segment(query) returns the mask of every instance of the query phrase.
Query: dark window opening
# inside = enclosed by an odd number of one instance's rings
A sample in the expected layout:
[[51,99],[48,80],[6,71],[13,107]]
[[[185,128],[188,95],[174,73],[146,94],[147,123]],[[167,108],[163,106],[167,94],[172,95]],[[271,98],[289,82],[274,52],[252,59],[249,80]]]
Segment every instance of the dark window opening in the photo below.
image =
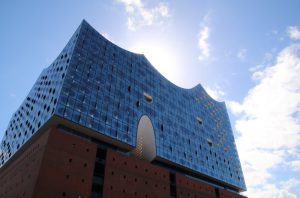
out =
[[196,117],[197,122],[202,125],[203,123],[203,122],[202,118],[198,117]]
[[212,147],[212,140],[208,138],[207,141],[210,147],[211,145]]
[[[96,154],[96,158],[95,162],[93,179],[92,188],[91,198],[102,197],[103,189],[103,184],[105,169],[106,150],[99,148],[98,147]],[[86,180],[82,179],[81,181],[83,182]],[[86,149],[87,153],[89,150],[90,149]],[[87,165],[86,163],[83,165]],[[112,190],[112,185],[111,188]]]
[[220,193],[218,188],[215,188],[216,198],[220,198]]
[[152,96],[147,93],[144,92],[143,95],[144,95],[144,99],[149,103],[151,103],[153,100]]

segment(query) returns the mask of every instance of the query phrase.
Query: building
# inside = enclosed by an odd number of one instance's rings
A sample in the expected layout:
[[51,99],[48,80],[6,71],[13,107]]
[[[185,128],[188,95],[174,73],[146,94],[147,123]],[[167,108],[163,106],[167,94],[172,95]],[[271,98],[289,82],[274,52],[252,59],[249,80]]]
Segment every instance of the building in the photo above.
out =
[[225,104],[213,100],[200,85],[190,89],[184,89],[176,86],[163,77],[148,61],[143,55],[133,53],[120,48],[104,38],[85,21],[83,21],[55,61],[42,72],[25,100],[12,117],[1,143],[0,174],[0,197],[145,197],[243,197],[237,192],[246,191],[246,187]]

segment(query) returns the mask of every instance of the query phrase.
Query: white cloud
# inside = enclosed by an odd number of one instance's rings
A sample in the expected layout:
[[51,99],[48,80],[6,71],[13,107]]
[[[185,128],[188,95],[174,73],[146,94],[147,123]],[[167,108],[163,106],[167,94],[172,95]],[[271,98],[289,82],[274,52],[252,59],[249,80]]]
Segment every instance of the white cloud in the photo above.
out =
[[299,188],[300,186],[300,180],[293,178],[292,178],[288,180],[280,183],[281,184],[281,188],[287,190],[289,190],[296,187]]
[[267,184],[269,185],[264,185],[263,188],[259,189],[259,190],[255,188],[248,188],[248,192],[244,194],[250,198],[254,197],[255,198],[275,198],[278,193],[278,190],[276,186],[275,185],[271,185]]
[[237,54],[237,58],[241,60],[242,61],[246,59],[246,55],[247,51],[246,49],[243,49],[239,50]]
[[264,68],[268,66],[272,61],[273,60],[275,55],[276,55],[277,50],[276,48],[272,48],[272,49],[264,54],[262,61],[260,64],[250,68],[249,71],[252,72],[260,71]]
[[198,39],[198,46],[200,50],[201,54],[199,56],[199,60],[201,61],[210,57],[210,46],[208,42],[208,41],[210,34],[210,29],[207,25],[203,27],[202,27],[200,31],[199,30]]
[[127,22],[127,27],[129,30],[134,31],[135,29],[135,27],[133,21],[130,17],[128,17]]
[[293,40],[299,40],[300,38],[300,31],[298,27],[296,26],[291,26],[287,28],[287,32],[289,37]]
[[210,33],[211,35],[211,29],[209,25],[210,17],[210,12],[203,17],[203,18],[201,22],[201,27],[200,29],[197,37],[198,41],[198,47],[200,50],[200,54],[198,58],[201,61],[208,60],[206,59],[210,58],[211,52],[211,47],[209,43]]
[[291,180],[284,181],[277,185],[273,184],[269,184],[267,183],[260,188],[251,188],[253,187],[248,188],[248,192],[244,193],[243,194],[249,197],[262,198],[297,198],[297,197],[294,193],[290,192],[290,189],[295,188],[299,188],[299,183],[300,181],[295,179],[289,179]]
[[[253,78],[257,79],[257,84],[249,91],[247,95],[241,103],[233,101],[229,103],[230,110],[235,114],[239,116],[235,124],[235,128],[238,134],[236,141],[240,156],[248,189],[249,196],[254,194],[254,197],[292,197],[295,195],[282,188],[285,186],[279,186],[272,183],[273,176],[271,171],[276,169],[285,165],[284,161],[288,161],[292,154],[289,152],[298,149],[300,145],[300,123],[299,119],[300,111],[300,44],[293,44],[282,50],[277,56],[275,63],[269,66],[258,68],[253,74]],[[290,166],[298,167],[298,162],[292,162]],[[274,190],[279,188],[284,190]]]
[[290,166],[292,169],[292,170],[296,171],[300,171],[300,160],[297,160],[290,162]]
[[235,101],[228,101],[227,104],[231,112],[235,115],[237,115],[243,112],[243,106],[239,103]]
[[206,86],[204,88],[207,93],[215,100],[224,100],[225,92],[217,85],[213,88]]
[[127,15],[127,25],[128,29],[132,31],[136,30],[136,28],[144,26],[160,25],[163,23],[164,19],[170,17],[170,10],[168,4],[162,2],[151,8],[146,7],[144,3],[140,0],[115,0],[119,3],[124,4]]
[[297,196],[296,195],[285,190],[281,190],[283,191],[280,191],[279,198],[297,198]]

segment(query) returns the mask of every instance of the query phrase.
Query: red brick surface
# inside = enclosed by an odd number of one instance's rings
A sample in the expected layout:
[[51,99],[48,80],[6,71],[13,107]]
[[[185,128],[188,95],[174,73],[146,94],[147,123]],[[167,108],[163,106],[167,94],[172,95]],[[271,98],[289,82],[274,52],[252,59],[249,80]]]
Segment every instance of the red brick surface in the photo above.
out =
[[216,197],[216,195],[215,188],[207,184],[201,182],[194,179],[189,178],[181,174],[177,173],[176,176],[177,194],[177,198],[184,198],[188,197],[195,198],[212,198]]
[[15,197],[28,197],[28,198],[33,196],[34,188],[39,171],[48,136],[49,132],[45,132],[42,136],[27,148],[25,150],[23,153],[9,161],[7,165],[6,165],[0,169],[0,197],[6,198]]
[[89,197],[91,190],[93,173],[97,147],[95,143],[91,143],[76,136],[60,132],[55,129],[50,132],[47,145],[37,181],[34,197],[80,197],[78,196]]
[[[39,198],[68,197],[77,198],[81,195],[82,197],[87,198],[91,196],[92,185],[97,148],[96,144],[76,136],[61,131],[57,129],[50,129],[35,140],[31,140],[30,145],[23,149],[3,167],[0,170],[0,197],[10,198],[11,197],[34,197]],[[107,198],[130,198],[134,197],[141,198],[159,198],[170,197],[170,172],[166,169],[148,162],[124,155],[118,152],[108,149],[106,154],[105,171],[102,197]],[[180,173],[176,173],[177,198],[216,198],[219,190],[219,198],[246,198],[246,197],[224,190],[220,189],[216,191],[215,187],[184,175]]]
[[130,157],[124,156],[108,149],[107,155],[104,184],[103,197],[109,198],[138,197],[138,198],[145,197],[161,198],[166,197],[170,198],[169,172],[166,170],[157,166],[155,166],[147,162]]
[[247,198],[247,197],[240,195],[235,194],[225,190],[219,190],[220,198]]
[[31,197],[43,198],[64,197],[77,197],[81,195],[84,197],[89,197],[91,190],[91,185],[94,167],[96,152],[96,145],[71,135],[60,132],[55,129],[51,129],[41,136],[10,164],[0,171],[0,197]]

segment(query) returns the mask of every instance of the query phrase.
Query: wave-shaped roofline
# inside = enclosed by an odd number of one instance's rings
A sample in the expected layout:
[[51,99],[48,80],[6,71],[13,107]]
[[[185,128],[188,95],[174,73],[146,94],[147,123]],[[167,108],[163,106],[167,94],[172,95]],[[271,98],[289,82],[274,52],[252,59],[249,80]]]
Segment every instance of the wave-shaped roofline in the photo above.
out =
[[144,54],[142,54],[130,51],[124,48],[119,46],[108,39],[101,34],[92,26],[84,19],[83,19],[80,26],[82,26],[82,24],[88,25],[88,27],[92,29],[96,32],[106,41],[112,45],[124,51],[133,55],[144,59],[155,71],[155,72],[170,84],[173,86],[174,86],[179,89],[190,92],[200,89],[202,89],[207,96],[208,96],[210,100],[216,103],[223,105],[225,105],[225,102],[223,101],[218,101],[211,97],[200,83],[191,88],[185,88],[178,85],[177,85],[168,79],[157,70],[153,65],[146,57]]

